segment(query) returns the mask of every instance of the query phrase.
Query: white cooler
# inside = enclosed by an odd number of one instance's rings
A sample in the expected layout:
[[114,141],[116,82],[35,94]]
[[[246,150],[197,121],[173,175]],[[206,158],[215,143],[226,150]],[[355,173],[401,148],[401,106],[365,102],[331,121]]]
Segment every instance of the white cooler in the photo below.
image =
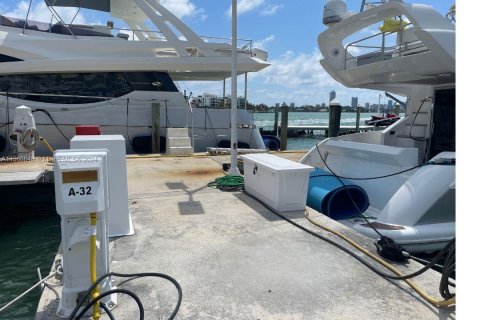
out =
[[271,209],[277,212],[304,210],[306,206],[306,202],[309,174],[314,168],[310,166],[302,164],[269,154],[248,154],[240,156],[243,159],[245,192],[257,199]]

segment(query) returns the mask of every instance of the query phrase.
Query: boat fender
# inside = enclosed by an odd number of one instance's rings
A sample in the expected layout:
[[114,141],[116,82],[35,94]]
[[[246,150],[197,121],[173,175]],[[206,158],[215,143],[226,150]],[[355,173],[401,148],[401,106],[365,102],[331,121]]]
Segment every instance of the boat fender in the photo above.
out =
[[312,208],[334,220],[342,220],[352,218],[360,215],[369,207],[369,201],[367,193],[360,187],[345,179],[336,177],[329,172],[316,168],[310,175],[307,196],[307,206]]

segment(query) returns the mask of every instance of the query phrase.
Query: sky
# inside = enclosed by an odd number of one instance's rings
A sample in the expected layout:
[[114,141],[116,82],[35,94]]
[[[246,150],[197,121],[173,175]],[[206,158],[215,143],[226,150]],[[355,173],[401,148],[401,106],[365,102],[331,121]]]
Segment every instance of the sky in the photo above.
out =
[[[326,29],[322,22],[324,0],[238,0],[238,38],[252,40],[255,46],[268,51],[270,66],[260,72],[248,74],[247,96],[249,101],[256,104],[263,103],[270,105],[277,103],[295,103],[296,105],[329,103],[329,91],[335,90],[339,101],[343,105],[350,105],[352,96],[359,97],[359,104],[378,103],[380,94],[380,103],[387,103],[384,93],[372,90],[347,88],[333,80],[318,63],[321,57],[317,42],[318,34]],[[231,37],[231,0],[161,0],[160,2],[182,20],[194,31],[201,36]],[[182,91],[192,92],[195,97],[205,92],[222,95],[223,83],[218,82],[182,82],[178,84]],[[7,16],[24,18],[30,1],[1,0],[0,5],[0,12]],[[50,12],[45,8],[43,0],[33,0],[29,19],[50,22]],[[89,10],[81,10],[74,23],[96,23],[105,24],[105,18]],[[455,1],[446,0],[418,0],[417,2],[431,5],[444,15]],[[348,11],[358,11],[361,4],[360,0],[347,0]],[[58,8],[63,16],[73,16],[77,10],[72,8]],[[244,95],[244,80],[243,76],[238,79],[238,94]],[[229,78],[227,84],[227,93],[231,91]]]

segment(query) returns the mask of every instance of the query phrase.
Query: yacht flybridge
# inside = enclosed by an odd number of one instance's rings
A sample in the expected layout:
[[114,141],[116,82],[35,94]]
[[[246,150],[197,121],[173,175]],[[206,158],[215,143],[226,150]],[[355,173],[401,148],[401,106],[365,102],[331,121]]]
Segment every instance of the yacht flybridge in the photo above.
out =
[[[366,211],[359,215],[361,207],[355,206],[350,217],[341,222],[372,238],[380,237],[376,231],[395,240],[410,251],[433,251],[439,249],[455,236],[455,32],[454,9],[445,16],[435,11],[432,7],[421,4],[409,4],[402,1],[378,1],[370,4],[363,0],[361,11],[357,13],[347,12],[345,2],[338,0],[328,0],[325,7],[324,23],[329,27],[318,36],[318,44],[323,56],[320,63],[331,76],[345,86],[381,90],[402,96],[407,98],[405,117],[395,122],[384,130],[353,134],[326,139],[313,148],[301,161],[337,176],[363,189],[368,197]],[[310,184],[321,184],[322,174],[313,173]],[[308,199],[314,206],[318,199]],[[352,201],[352,194],[345,201]]]
[[[148,152],[152,128],[151,105],[153,101],[160,104],[160,135],[164,139],[167,128],[187,128],[196,151],[205,151],[207,147],[229,142],[230,129],[229,110],[192,108],[185,94],[180,92],[173,81],[194,80],[216,80],[223,81],[231,75],[232,47],[228,39],[201,38],[156,0],[44,0],[52,15],[52,23],[35,22],[28,19],[17,19],[0,15],[0,134],[0,155],[9,155],[15,152],[14,147],[8,143],[15,108],[22,105],[30,107],[34,111],[35,122],[40,135],[48,140],[54,148],[68,147],[68,140],[73,136],[77,125],[88,124],[100,124],[103,134],[123,134],[127,141],[127,152]],[[237,68],[238,75],[255,72],[267,67],[267,52],[252,47],[251,40],[238,49]],[[58,8],[63,6],[94,10],[110,14],[112,20],[102,25],[83,25],[65,21],[58,13]],[[250,114],[243,110],[238,110],[239,147],[264,149],[264,144]],[[49,150],[40,145],[36,150],[36,155],[49,154]],[[115,27],[113,21],[121,21]]]

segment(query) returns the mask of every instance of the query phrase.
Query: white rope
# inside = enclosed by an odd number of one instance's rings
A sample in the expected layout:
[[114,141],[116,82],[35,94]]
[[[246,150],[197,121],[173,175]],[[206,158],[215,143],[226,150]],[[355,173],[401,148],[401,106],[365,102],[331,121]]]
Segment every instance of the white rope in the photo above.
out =
[[56,271],[52,273],[38,282],[33,286],[20,295],[10,302],[1,308],[0,309],[0,313],[19,300],[38,286],[45,282],[50,278],[56,275],[57,273]]

